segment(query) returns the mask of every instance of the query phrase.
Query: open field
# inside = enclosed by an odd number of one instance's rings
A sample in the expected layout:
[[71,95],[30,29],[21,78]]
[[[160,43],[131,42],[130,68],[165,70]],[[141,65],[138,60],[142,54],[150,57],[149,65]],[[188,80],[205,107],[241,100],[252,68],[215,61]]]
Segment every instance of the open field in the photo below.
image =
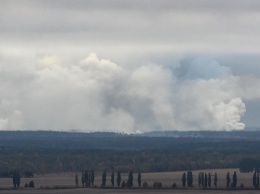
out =
[[199,193],[208,194],[256,194],[260,192],[256,190],[235,190],[237,191],[231,190],[233,191],[225,190],[175,190],[150,190],[134,189],[136,190],[130,189],[84,189],[80,188],[82,189],[77,189],[57,190],[30,190],[10,191],[0,191],[1,194],[16,194],[14,193],[29,194],[100,194],[121,194],[119,193],[128,194],[136,193],[139,194],[154,193],[171,194],[179,194],[177,193],[186,194],[201,194]]
[[[21,190],[1,190],[0,193],[33,193],[37,194],[52,193],[59,193],[63,194],[68,193],[107,193],[111,194],[116,193],[178,193],[200,193],[202,192],[199,188],[197,178],[200,171],[193,171],[194,177],[193,183],[194,187],[191,189],[181,189],[181,178],[183,171],[178,172],[151,173],[146,173],[142,174],[142,182],[147,182],[150,188],[148,189],[137,189],[137,174],[134,174],[134,189],[113,189],[109,186],[111,185],[110,178],[110,172],[107,173],[107,184],[108,189],[98,189],[75,188],[75,180],[74,182],[75,173],[46,174],[37,175],[32,178],[21,178]],[[218,175],[218,189],[225,189],[225,177],[227,172],[229,171],[232,177],[233,172],[236,171],[238,176],[238,187],[242,182],[246,189],[252,189],[252,173],[240,173],[238,169],[218,169],[214,170],[203,170],[207,173],[209,172],[213,175],[216,171]],[[255,193],[260,191],[248,190],[245,191],[239,190],[234,191],[230,190],[204,190],[203,189],[203,193],[245,193]],[[12,188],[12,180],[9,178],[0,179],[0,188]],[[35,182],[36,189],[23,189],[24,184],[29,182],[31,179]],[[163,186],[163,190],[158,190],[150,189],[155,181],[161,182]],[[100,188],[101,182],[101,178],[102,172],[96,173],[95,180],[95,185]],[[173,183],[177,183],[177,190],[170,189]],[[127,174],[122,174],[122,181],[127,179]],[[54,188],[65,188],[63,187],[71,189],[51,189]],[[212,178],[212,188],[213,186],[213,176]],[[80,178],[80,172],[79,175]]]

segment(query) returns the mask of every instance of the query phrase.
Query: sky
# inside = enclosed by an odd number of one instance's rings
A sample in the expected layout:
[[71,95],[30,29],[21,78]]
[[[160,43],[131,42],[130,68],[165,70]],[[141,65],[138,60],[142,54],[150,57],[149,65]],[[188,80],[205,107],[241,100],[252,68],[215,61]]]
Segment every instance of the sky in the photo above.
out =
[[159,0],[72,0],[0,0],[0,130],[56,130],[60,131],[75,130],[87,132],[100,131],[109,131],[129,133],[139,133],[151,131],[178,130],[241,130],[253,127],[260,127],[260,89],[260,0]]

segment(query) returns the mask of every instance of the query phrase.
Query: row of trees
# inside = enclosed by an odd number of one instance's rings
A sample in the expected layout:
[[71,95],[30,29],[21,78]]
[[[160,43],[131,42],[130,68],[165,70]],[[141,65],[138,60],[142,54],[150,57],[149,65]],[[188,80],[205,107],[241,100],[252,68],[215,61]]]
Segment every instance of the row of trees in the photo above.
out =
[[[133,172],[130,170],[128,173],[128,177],[127,182],[123,181],[122,183],[121,172],[119,171],[117,172],[116,183],[119,188],[121,184],[122,187],[133,187]],[[104,187],[106,186],[107,175],[105,170],[104,172],[103,170],[102,178],[102,182],[101,186]],[[111,174],[111,186],[114,187],[115,185],[115,175],[113,171]],[[141,174],[139,171],[137,181],[140,188],[141,186]]]
[[229,171],[226,176],[226,186],[228,189],[231,185],[231,188],[236,188],[237,186],[237,176],[236,171],[235,171],[232,177],[232,182],[231,184],[231,179]]
[[[209,188],[211,187],[212,177],[211,173],[208,173],[200,172],[198,178],[198,183],[200,188]],[[228,189],[231,185],[232,188],[236,188],[237,186],[237,175],[235,171],[232,177],[232,182],[231,184],[231,179],[229,171],[226,176],[226,186]],[[190,170],[187,174],[187,179],[186,177],[186,173],[183,173],[182,178],[182,186],[185,187],[186,187],[186,182],[187,180],[187,185],[188,187],[192,187],[193,180],[193,176],[191,171]],[[253,184],[259,186],[259,172],[257,177],[256,173],[255,172],[253,180],[254,178]],[[214,174],[213,183],[215,188],[217,187],[218,177],[217,178],[217,173]],[[258,176],[258,180],[257,178]]]
[[182,178],[182,186],[185,187],[186,185],[186,179],[187,181],[187,185],[188,187],[192,187],[193,185],[193,176],[191,171],[188,171],[187,174],[187,179],[186,177],[186,173],[183,173]]
[[[94,170],[89,171],[87,170],[83,171],[82,172],[81,179],[82,187],[88,187],[92,186],[93,188],[95,177],[95,175]],[[79,180],[78,175],[76,172],[75,179],[76,187],[78,187]]]
[[[213,176],[209,173],[200,172],[198,176],[198,183],[200,188],[210,188],[212,185],[212,176],[213,178],[213,184],[216,189],[217,187],[218,177],[216,172]],[[118,171],[116,177],[116,183],[118,187],[123,186],[121,187],[126,187],[130,188],[133,187],[133,172],[131,171],[128,172],[128,178],[126,182],[122,180],[120,171]],[[95,174],[93,170],[88,172],[86,169],[82,174],[82,179],[81,177],[83,187],[87,187],[92,186],[92,188],[94,184]],[[232,179],[229,172],[227,172],[226,177],[226,187],[229,188],[236,188],[237,186],[237,175],[236,171],[232,174]],[[183,172],[182,179],[182,187],[186,187],[186,183],[188,187],[193,187],[193,176],[192,171],[188,171],[187,174]],[[253,175],[253,185],[255,188],[259,188],[259,172],[255,171]],[[107,175],[106,171],[103,171],[102,178],[102,182],[101,187],[106,187],[107,183]],[[112,172],[110,178],[111,182],[111,186],[114,187],[115,185],[115,174],[116,173]],[[139,171],[137,178],[137,180],[139,188],[141,187],[141,174]],[[78,186],[78,177],[77,173],[75,178],[76,184],[77,188]],[[175,186],[176,188],[176,184],[174,184]]]
[[[209,188],[211,187],[212,177],[211,173],[207,173],[209,174],[201,172],[200,171],[198,179],[199,187],[206,188],[208,187]],[[213,182],[215,189],[217,186],[217,182],[218,180],[217,173],[214,174]]]
[[[198,183],[200,188],[209,188],[211,187],[212,177],[211,173],[208,173],[200,172],[198,178]],[[237,175],[236,170],[233,174],[232,179],[232,183],[231,180],[230,174],[231,173],[227,172],[226,177],[226,187],[229,188],[236,188],[237,186]],[[188,187],[192,187],[193,178],[192,173],[190,170],[187,174],[187,179],[186,177],[186,173],[183,173],[182,178],[182,186],[185,187],[186,185],[186,180],[188,184],[187,185]],[[259,188],[260,183],[259,180],[259,172],[257,172],[255,171],[253,175],[253,185],[255,188]],[[214,174],[213,183],[215,188],[217,187],[218,177],[217,178],[217,173]]]
[[[93,187],[94,185],[95,178],[95,174],[94,170],[89,171],[87,170],[86,170],[82,172],[81,180],[82,184],[82,187]],[[127,182],[121,182],[122,180],[120,171],[117,172],[116,183],[118,187],[122,186],[123,187],[133,187],[133,172],[130,170],[128,173],[128,177]],[[107,175],[106,171],[103,171],[102,176],[102,180],[101,187],[105,187],[107,182]],[[115,174],[116,173],[112,172],[110,178],[111,176],[111,186],[114,187],[115,185]],[[141,186],[141,174],[139,171],[137,179],[138,185],[140,188]],[[78,182],[79,180],[78,175],[76,172],[75,179],[76,187],[78,187]]]
[[[94,187],[95,175],[94,169],[90,171],[86,170],[82,172],[81,180],[82,184],[82,187]],[[212,177],[211,173],[208,173],[200,172],[198,178],[198,183],[200,188],[210,188],[211,186]],[[133,187],[133,172],[130,170],[128,174],[127,182],[123,181],[122,183],[122,180],[120,171],[117,172],[116,183],[118,187],[123,186],[121,187],[126,187],[130,188]],[[231,177],[229,172],[227,172],[226,177],[226,187],[229,188],[236,188],[237,186],[237,180],[238,180],[236,171],[235,171],[232,176],[232,183],[231,181]],[[193,176],[192,171],[188,171],[186,177],[186,173],[183,173],[182,178],[182,186],[186,188],[186,182],[188,187],[193,187]],[[20,184],[21,178],[19,171],[14,171],[13,174],[13,184],[14,188],[19,188]],[[258,189],[260,185],[259,176],[259,171],[254,171],[253,178],[252,177],[253,182],[253,186]],[[107,175],[106,171],[103,171],[102,178],[102,182],[101,186],[106,188],[107,179]],[[116,173],[112,172],[110,178],[111,176],[111,184],[114,188],[115,184],[115,174]],[[214,173],[213,183],[216,189],[218,180],[217,173]],[[137,180],[139,188],[141,187],[142,180],[141,179],[141,174],[139,171],[137,178]],[[78,175],[76,172],[75,179],[76,187],[78,187],[79,177],[78,179]],[[35,183],[31,181],[34,185],[29,187],[33,188]],[[176,183],[175,186],[173,187],[176,187]]]

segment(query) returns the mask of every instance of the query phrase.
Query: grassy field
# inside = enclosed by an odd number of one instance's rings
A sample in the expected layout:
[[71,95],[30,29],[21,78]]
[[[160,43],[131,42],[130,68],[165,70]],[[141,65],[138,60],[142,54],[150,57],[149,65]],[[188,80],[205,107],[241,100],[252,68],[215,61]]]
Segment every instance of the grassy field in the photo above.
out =
[[[101,173],[97,173],[95,177],[95,185],[99,188],[93,189],[79,188],[75,188],[75,173],[47,174],[36,175],[35,177],[31,178],[21,178],[21,188],[18,190],[0,190],[0,193],[33,193],[38,194],[51,193],[80,193],[107,193],[111,194],[116,193],[179,193],[201,193],[202,191],[198,186],[198,175],[200,171],[193,171],[194,177],[193,183],[194,187],[191,189],[183,189],[181,186],[181,179],[183,172],[175,172],[153,173],[146,173],[142,174],[142,182],[147,182],[150,188],[148,189],[137,189],[137,174],[134,174],[134,189],[125,189],[111,188],[110,175],[109,171],[107,174],[107,189],[100,189],[101,181]],[[240,173],[238,169],[217,169],[215,170],[204,170],[203,172],[209,172],[213,175],[216,171],[218,175],[218,189],[222,189],[220,190],[203,190],[203,193],[246,193],[259,193],[259,191],[253,190],[235,190],[237,191],[230,190],[221,190],[225,189],[225,177],[227,172],[229,171],[232,178],[233,171],[236,171],[238,176],[238,187],[242,182],[246,189],[252,189],[252,173]],[[12,185],[12,179],[4,178],[0,180],[0,187],[3,189],[11,189]],[[23,188],[24,184],[29,182],[32,179],[35,183],[36,189],[27,189]],[[163,186],[163,190],[157,190],[151,189],[153,184],[156,180],[157,181],[161,182]],[[174,183],[178,184],[177,185],[177,190],[172,190],[170,186]],[[127,179],[127,174],[122,174],[122,181]],[[212,189],[213,187],[213,177],[212,178]],[[66,189],[60,189],[62,188],[68,188]],[[82,187],[81,185],[78,186]],[[80,178],[80,172],[79,175]]]
[[52,190],[29,190],[9,191],[0,191],[1,194],[16,194],[14,193],[29,194],[99,194],[97,193],[104,194],[121,194],[119,193],[127,194],[138,193],[136,194],[157,193],[168,194],[172,193],[179,194],[177,193],[186,194],[201,194],[199,193],[208,194],[233,194],[231,193],[240,194],[256,194],[260,192],[258,191],[254,190],[238,190],[232,191],[224,190],[202,190],[204,191],[198,190],[144,190],[138,189],[134,190],[128,189],[122,190],[124,189],[107,189],[103,190],[99,189],[84,189],[80,188],[82,189]]

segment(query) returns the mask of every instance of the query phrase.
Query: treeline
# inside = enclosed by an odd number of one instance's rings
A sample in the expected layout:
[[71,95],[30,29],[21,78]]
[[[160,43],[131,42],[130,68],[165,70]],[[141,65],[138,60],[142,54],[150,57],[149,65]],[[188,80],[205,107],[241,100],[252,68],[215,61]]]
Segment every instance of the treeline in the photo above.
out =
[[[116,172],[112,171],[109,179],[109,176],[107,176],[107,172],[104,170],[101,178],[102,182],[100,186],[102,188],[130,188],[134,187],[134,186],[134,182],[138,184],[135,187],[142,188],[149,188],[148,182],[142,182],[142,176],[140,172],[138,172],[136,180],[134,180],[134,174],[132,170],[128,171],[128,175],[126,180],[122,180],[120,171]],[[192,189],[196,184],[198,184],[198,188],[203,189],[223,189],[224,186],[218,187],[218,176],[216,171],[213,176],[211,173],[200,172],[197,179],[195,179],[199,182],[194,182],[194,176],[192,171],[187,171],[189,172],[184,172],[181,178],[181,185],[177,185],[174,181],[171,187],[174,189],[179,188],[188,188]],[[232,175],[228,170],[225,178],[226,180],[226,184],[224,187],[226,189],[245,189],[243,182],[238,183],[238,176],[235,170]],[[82,172],[81,180],[83,189],[90,187],[95,188],[99,188],[99,186],[95,184],[95,174],[93,170],[89,171],[86,170]],[[260,184],[259,171],[254,171],[252,179],[252,185],[255,189],[259,189]],[[156,181],[150,187],[158,189],[163,188],[163,182]],[[80,187],[79,182],[78,174],[76,174],[75,178],[76,188]],[[253,188],[249,185],[247,185],[248,188]],[[116,184],[114,183],[116,179]],[[116,178],[115,176],[116,173]]]
[[34,173],[61,172],[79,171],[86,166],[89,166],[97,171],[118,169],[123,172],[127,172],[128,169],[133,169],[133,171],[152,172],[158,172],[175,171],[186,170],[190,165],[193,170],[197,169],[230,168],[238,168],[240,160],[244,155],[239,153],[229,154],[213,152],[198,151],[191,153],[189,152],[177,153],[169,151],[159,150],[135,151],[98,150],[79,152],[74,151],[57,153],[58,152],[51,152],[48,154],[22,151],[5,154],[0,153],[2,157],[0,160],[0,176],[5,177],[9,176],[13,169],[18,169],[21,173],[22,176],[30,177]]
[[260,160],[260,140],[231,140],[199,138],[150,137],[140,137],[116,134],[112,133],[99,133],[83,135],[77,133],[35,132],[4,132],[0,132],[3,135],[0,139],[0,177],[8,177],[14,169],[19,170],[22,176],[30,176],[34,173],[63,172],[79,171],[87,166],[88,167],[97,171],[117,169],[122,172],[127,172],[129,168],[136,172],[140,171],[145,172],[159,172],[187,170],[190,166],[192,170],[200,169],[233,168],[240,168],[240,161],[244,158],[252,158],[256,160]]
[[[134,180],[134,171],[128,171],[128,175],[126,180],[122,180],[121,174],[120,170],[116,172],[112,171],[109,178],[106,170],[103,171],[101,179],[101,185],[99,186],[95,184],[95,174],[94,170],[83,170],[80,178],[77,172],[75,178],[76,189],[77,188],[81,187],[85,188],[116,188],[114,187],[121,188],[130,188],[134,187],[134,181],[137,181],[137,188],[145,188],[143,189],[149,188],[148,182],[142,182],[142,176],[141,172],[138,172],[136,180]],[[179,188],[188,188],[192,189],[196,184],[198,184],[198,188],[203,189],[223,189],[224,186],[218,187],[218,176],[216,172],[213,176],[211,173],[199,172],[197,179],[199,183],[194,182],[194,176],[192,171],[187,171],[189,172],[184,172],[181,178],[181,185],[177,185],[174,181],[171,187],[174,189]],[[245,185],[241,182],[238,186],[238,177],[236,171],[235,170],[232,176],[228,171],[226,177],[226,184],[224,188],[229,189],[245,189]],[[18,189],[19,187],[30,188],[35,188],[34,181],[32,180],[24,185],[25,186],[20,186],[21,178],[19,171],[13,171],[12,177],[14,189]],[[260,185],[259,170],[258,172],[255,168],[252,179],[252,185],[255,189],[259,189]],[[163,183],[158,181],[153,183],[152,188],[159,189],[163,188]],[[253,188],[251,187],[247,185],[247,188]],[[79,185],[81,181],[82,186]],[[110,178],[110,183],[108,182]],[[213,180],[213,185],[211,184]]]

